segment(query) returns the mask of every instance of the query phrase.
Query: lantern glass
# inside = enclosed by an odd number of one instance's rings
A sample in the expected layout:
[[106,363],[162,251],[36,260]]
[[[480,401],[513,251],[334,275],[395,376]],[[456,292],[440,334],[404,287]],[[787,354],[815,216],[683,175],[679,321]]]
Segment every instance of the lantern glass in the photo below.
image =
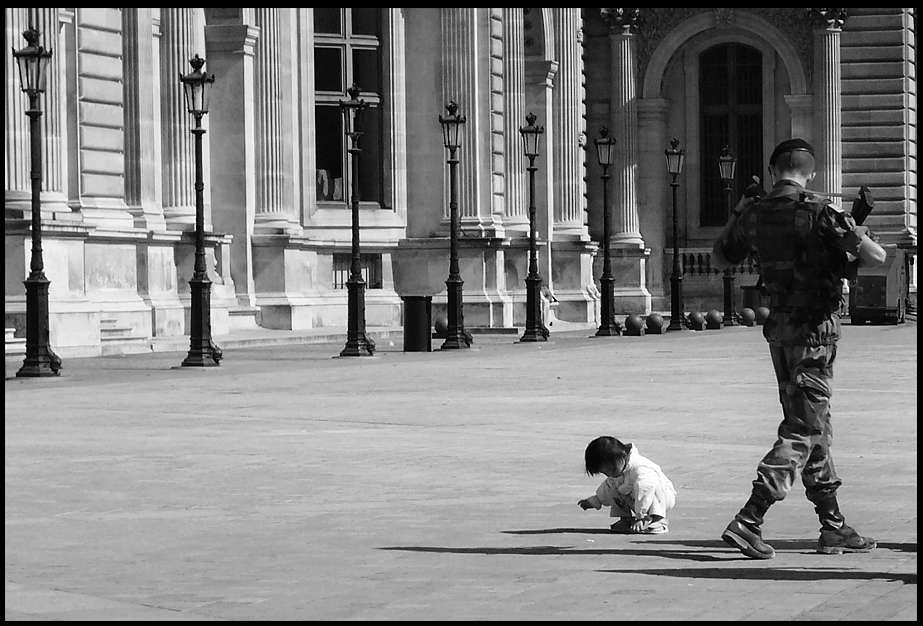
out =
[[600,166],[606,167],[611,166],[614,152],[614,147],[617,139],[608,137],[608,128],[603,126],[600,132],[601,137],[594,141],[596,148],[598,162]]
[[445,149],[459,148],[459,136],[460,126],[466,122],[466,116],[458,114],[458,104],[453,100],[446,105],[448,115],[444,116],[440,115],[438,119],[442,126]]
[[730,152],[729,146],[725,146],[719,158],[719,166],[720,176],[723,180],[728,181],[733,180],[735,176],[736,166],[736,158],[733,157]]
[[350,96],[350,100],[346,101],[340,100],[339,105],[343,115],[344,131],[347,136],[362,134],[363,128],[365,110],[368,106],[368,103],[358,97],[361,92],[359,87],[355,83],[346,91]]
[[540,141],[541,136],[544,132],[544,127],[535,125],[536,117],[533,113],[529,113],[526,118],[527,123],[527,127],[520,127],[520,132],[522,137],[524,154],[528,157],[533,158],[537,157],[539,153]]
[[51,49],[46,51],[43,47],[38,45],[39,34],[37,30],[31,28],[23,32],[23,36],[26,38],[28,45],[19,51],[13,50],[13,55],[19,67],[21,90],[26,93],[33,94],[45,91],[47,78],[47,68],[52,55]]
[[684,161],[684,150],[678,149],[679,141],[675,137],[671,142],[672,149],[664,150],[668,172],[672,175],[677,175],[682,172]]
[[181,81],[184,87],[184,93],[188,112],[195,115],[208,114],[210,89],[215,80],[215,75],[209,76],[201,71],[205,60],[197,54],[189,61],[194,70],[185,76],[181,75]]

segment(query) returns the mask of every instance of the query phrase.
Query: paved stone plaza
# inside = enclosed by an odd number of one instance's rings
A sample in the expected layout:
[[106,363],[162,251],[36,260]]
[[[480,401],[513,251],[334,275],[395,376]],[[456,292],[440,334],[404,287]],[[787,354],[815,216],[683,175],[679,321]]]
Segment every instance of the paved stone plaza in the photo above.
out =
[[[880,543],[872,553],[824,557],[814,552],[819,523],[799,487],[769,511],[763,533],[778,552],[772,561],[749,561],[718,537],[748,495],[757,462],[773,443],[781,412],[767,349],[759,327],[591,340],[591,331],[552,333],[553,343],[524,345],[510,335],[475,335],[476,350],[404,354],[399,337],[380,339],[376,358],[336,358],[341,342],[226,349],[220,369],[178,369],[182,351],[66,360],[60,379],[15,379],[22,357],[5,360],[5,615],[7,619],[221,619],[342,619],[917,620],[917,325],[896,326],[845,327],[837,362],[833,407],[840,502],[848,522]],[[594,493],[600,479],[583,474],[584,445],[602,433],[617,436],[662,466],[679,491],[668,534],[644,537],[609,534],[607,512],[581,511],[576,501]]]

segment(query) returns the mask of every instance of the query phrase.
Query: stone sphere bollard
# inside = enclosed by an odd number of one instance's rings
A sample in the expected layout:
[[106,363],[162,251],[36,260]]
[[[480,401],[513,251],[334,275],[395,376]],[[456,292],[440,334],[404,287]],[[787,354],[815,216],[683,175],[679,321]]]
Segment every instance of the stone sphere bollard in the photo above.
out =
[[448,329],[447,318],[441,316],[434,319],[434,324],[435,336],[438,338],[443,338],[447,337]]
[[706,328],[712,330],[717,329],[721,329],[723,320],[723,314],[716,309],[713,309],[708,311],[705,317]]
[[696,311],[693,311],[689,313],[687,320],[687,325],[690,329],[698,331],[705,330],[706,324],[704,316],[700,312]]
[[653,334],[665,334],[666,326],[663,317],[657,313],[652,313],[647,316],[646,323],[646,332]]
[[766,307],[760,306],[755,311],[755,320],[757,325],[762,325],[766,320],[770,314],[770,310]]
[[645,333],[645,327],[644,322],[640,315],[636,314],[630,314],[625,318],[624,327],[624,335],[631,336],[643,336]]
[[740,320],[742,325],[753,327],[756,323],[755,318],[755,313],[753,309],[746,307],[740,311]]

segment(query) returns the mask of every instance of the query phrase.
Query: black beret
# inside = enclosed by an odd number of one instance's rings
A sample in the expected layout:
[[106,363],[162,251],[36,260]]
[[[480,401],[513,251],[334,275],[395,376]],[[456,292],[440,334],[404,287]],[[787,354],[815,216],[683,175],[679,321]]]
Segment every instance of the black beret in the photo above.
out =
[[774,165],[779,155],[787,152],[800,151],[807,151],[814,157],[814,149],[809,143],[799,138],[794,138],[780,143],[774,150],[770,158],[769,164]]

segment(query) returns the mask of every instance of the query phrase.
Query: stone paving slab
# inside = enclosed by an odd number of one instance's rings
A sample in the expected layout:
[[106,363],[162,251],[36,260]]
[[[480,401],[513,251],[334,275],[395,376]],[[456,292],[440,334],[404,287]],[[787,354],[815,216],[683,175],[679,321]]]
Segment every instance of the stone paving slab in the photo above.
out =
[[[474,350],[413,354],[385,345],[374,358],[334,358],[342,346],[330,343],[227,349],[220,368],[176,368],[182,355],[163,353],[68,360],[60,378],[14,379],[20,361],[7,359],[5,391],[5,615],[7,619],[216,619],[221,620],[340,619],[597,619],[606,614],[631,619],[846,619],[915,620],[917,616],[916,323],[890,327],[845,327],[837,360],[833,408],[841,506],[850,523],[880,542],[869,555],[816,555],[817,520],[799,488],[771,509],[763,532],[778,554],[772,561],[750,561],[720,541],[721,531],[746,498],[758,461],[772,443],[781,413],[768,354],[758,327],[642,337],[589,338],[585,332],[554,333],[549,344],[517,344],[511,336],[477,335]],[[679,490],[669,534],[646,537],[612,535],[606,512],[582,511],[575,502],[594,492],[599,480],[583,474],[582,457],[586,442],[603,433],[620,437],[660,464]]]

